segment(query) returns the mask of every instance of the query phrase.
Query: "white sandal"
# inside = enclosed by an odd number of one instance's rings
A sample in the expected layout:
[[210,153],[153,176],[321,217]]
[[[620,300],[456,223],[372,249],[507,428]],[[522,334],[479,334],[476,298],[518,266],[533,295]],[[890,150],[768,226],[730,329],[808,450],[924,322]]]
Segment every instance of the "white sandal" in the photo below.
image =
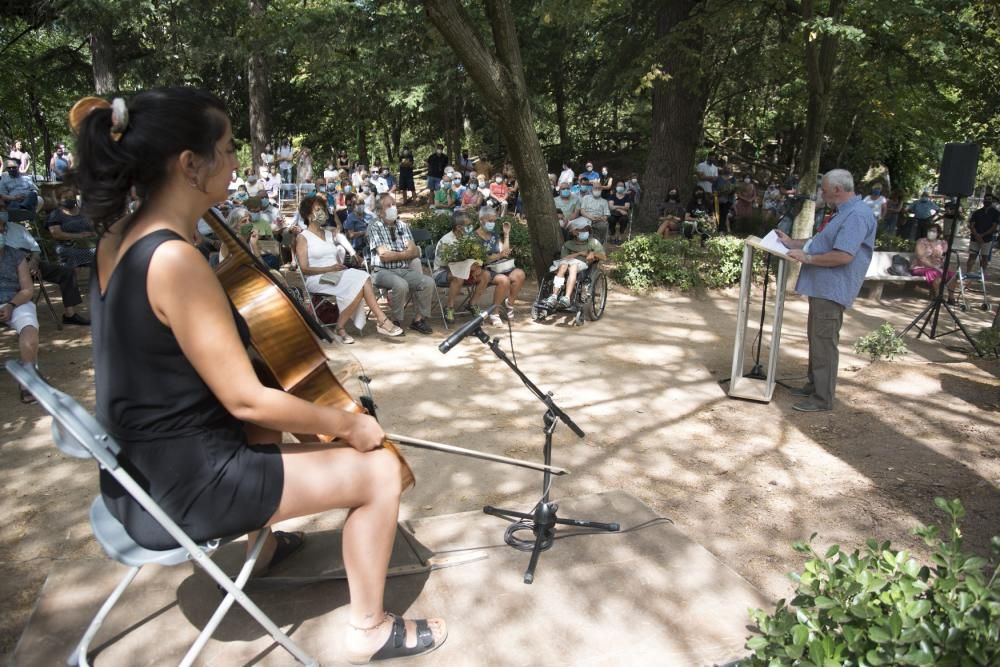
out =
[[396,337],[404,334],[403,329],[393,323],[390,319],[386,318],[381,322],[377,324],[377,333],[391,337]]
[[348,334],[344,328],[340,328],[335,331],[336,338],[342,343],[345,344],[355,344],[355,339]]

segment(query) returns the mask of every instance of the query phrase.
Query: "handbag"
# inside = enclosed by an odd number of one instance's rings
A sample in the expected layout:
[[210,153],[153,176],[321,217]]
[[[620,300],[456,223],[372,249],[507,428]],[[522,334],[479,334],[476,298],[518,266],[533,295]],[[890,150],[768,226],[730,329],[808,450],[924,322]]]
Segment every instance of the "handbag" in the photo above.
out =
[[900,254],[894,254],[891,259],[891,265],[887,270],[888,273],[895,276],[911,276],[911,268],[910,261],[904,256]]

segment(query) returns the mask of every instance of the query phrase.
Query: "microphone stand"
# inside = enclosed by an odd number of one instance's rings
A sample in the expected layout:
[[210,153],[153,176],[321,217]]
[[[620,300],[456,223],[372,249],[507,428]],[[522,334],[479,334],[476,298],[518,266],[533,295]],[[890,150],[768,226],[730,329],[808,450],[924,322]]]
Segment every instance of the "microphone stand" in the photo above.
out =
[[[620,531],[619,523],[603,523],[586,520],[557,518],[558,504],[551,501],[549,496],[551,475],[548,466],[543,473],[543,495],[531,512],[522,512],[488,506],[483,507],[484,513],[506,519],[512,523],[505,536],[506,543],[520,550],[528,551],[530,544],[531,557],[523,578],[524,583],[531,584],[541,552],[550,548],[554,541],[554,528],[558,524],[611,532]],[[544,393],[513,363],[500,346],[498,337],[491,340],[479,325],[472,333],[517,375],[525,385],[547,408],[543,418],[543,430],[545,435],[544,454],[544,465],[551,466],[552,434],[560,420],[582,439],[585,434],[575,422],[555,404],[551,392]],[[534,543],[519,540],[512,535],[520,529],[530,529],[534,534]]]

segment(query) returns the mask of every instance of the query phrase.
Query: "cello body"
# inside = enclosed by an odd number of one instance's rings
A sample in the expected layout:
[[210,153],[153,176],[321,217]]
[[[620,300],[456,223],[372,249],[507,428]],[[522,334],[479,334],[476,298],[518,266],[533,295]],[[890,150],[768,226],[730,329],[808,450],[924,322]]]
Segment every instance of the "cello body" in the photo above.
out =
[[[342,385],[329,367],[326,353],[319,338],[328,338],[326,334],[286,289],[275,280],[269,269],[224,222],[213,209],[205,215],[205,220],[228,249],[229,257],[217,267],[216,274],[229,298],[245,320],[250,331],[251,345],[256,354],[255,365],[264,382],[309,402],[354,413],[368,413]],[[387,439],[382,444],[400,459],[403,489],[416,483],[412,471],[395,444]],[[295,434],[300,440],[331,441],[330,437],[323,434]]]

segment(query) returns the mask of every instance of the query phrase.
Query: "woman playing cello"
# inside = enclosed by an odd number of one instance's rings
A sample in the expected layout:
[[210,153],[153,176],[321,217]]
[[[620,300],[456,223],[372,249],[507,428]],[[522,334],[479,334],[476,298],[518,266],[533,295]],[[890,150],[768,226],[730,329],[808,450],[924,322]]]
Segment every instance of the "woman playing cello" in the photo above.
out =
[[[343,557],[350,595],[349,624],[345,631],[348,660],[357,664],[434,650],[448,634],[442,619],[405,621],[383,610],[383,594],[402,488],[400,458],[380,445],[385,435],[374,418],[312,403],[260,383],[247,352],[249,331],[205,260],[191,243],[198,219],[211,205],[226,198],[229,176],[237,165],[230,124],[223,104],[211,94],[188,88],[167,88],[140,93],[129,102],[95,105],[78,123],[79,179],[86,213],[100,233],[93,283],[90,291],[98,417],[122,445],[124,458],[155,500],[195,541],[241,534],[288,519],[338,508],[350,508],[343,530]],[[102,473],[101,487],[107,506],[140,545],[163,549],[175,544],[108,475]],[[299,547],[302,536],[270,532],[260,560],[265,571]],[[281,444],[281,432],[327,434],[351,446]],[[142,203],[133,213],[125,215],[132,188]]]

